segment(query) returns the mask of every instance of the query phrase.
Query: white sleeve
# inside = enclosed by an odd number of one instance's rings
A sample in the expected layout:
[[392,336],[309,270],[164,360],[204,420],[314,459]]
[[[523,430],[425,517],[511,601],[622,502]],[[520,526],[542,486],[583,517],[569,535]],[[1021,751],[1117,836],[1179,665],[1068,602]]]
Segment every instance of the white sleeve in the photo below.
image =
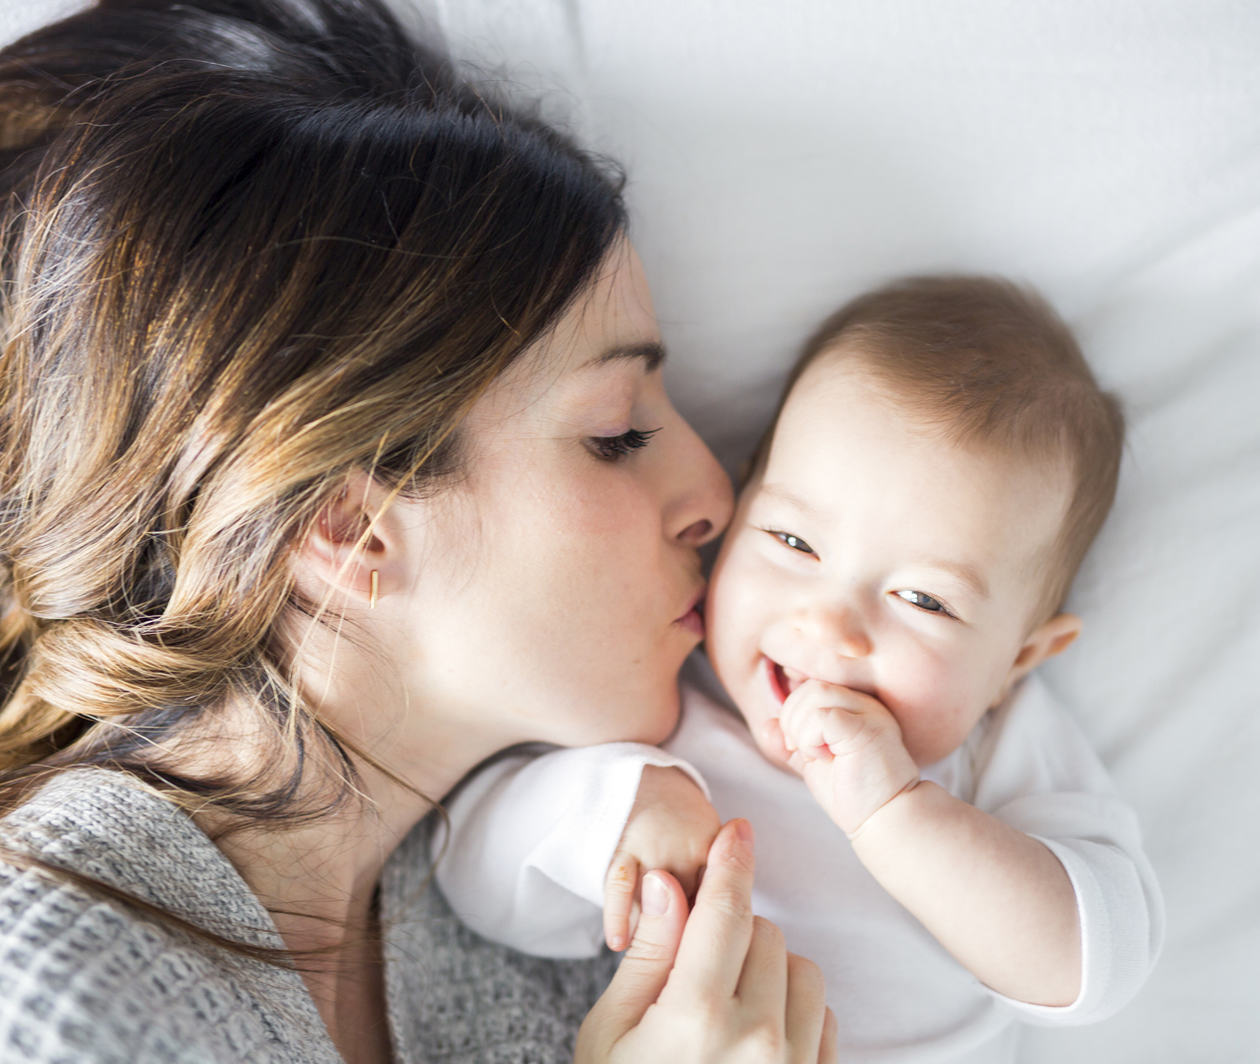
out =
[[1162,896],[1151,865],[1144,852],[1136,813],[1118,794],[1106,770],[1078,727],[1054,702],[1041,683],[1031,676],[1001,714],[979,752],[975,805],[1045,844],[1061,862],[1075,889],[1082,937],[1082,985],[1076,1002],[1059,1008],[1030,1005],[997,995],[1027,1022],[1043,1025],[1074,1025],[1094,1022],[1114,1013],[1134,996],[1148,977],[1162,946],[1165,920]]
[[598,953],[603,942],[602,913],[604,877],[635,800],[643,766],[677,767],[688,773],[708,795],[707,786],[689,764],[655,747],[628,742],[573,749],[528,750],[505,755],[480,769],[464,782],[448,803],[449,829],[433,832],[436,879],[452,909],[466,925],[487,938],[527,953],[556,958],[588,957]]

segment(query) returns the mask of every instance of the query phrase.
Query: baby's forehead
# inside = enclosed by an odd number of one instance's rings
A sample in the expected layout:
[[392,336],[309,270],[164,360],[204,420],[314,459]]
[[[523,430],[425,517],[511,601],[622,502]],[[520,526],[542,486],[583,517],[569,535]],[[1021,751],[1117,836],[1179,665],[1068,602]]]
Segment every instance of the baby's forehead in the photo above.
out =
[[[942,389],[895,370],[896,361],[851,338],[835,341],[819,349],[809,361],[798,370],[780,409],[775,428],[794,403],[821,390],[832,393],[839,414],[841,404],[855,400],[891,408],[907,419],[920,423],[926,431],[947,434],[953,418],[949,406],[958,404],[958,399]],[[965,383],[959,382],[959,389],[966,389]]]
[[959,438],[949,425],[895,392],[851,361],[831,359],[802,373],[783,406],[759,472],[747,488],[821,523],[843,527],[857,510],[872,528],[916,525],[927,535],[950,535],[961,549],[978,540],[991,547],[1012,538],[1005,555],[1043,559],[1061,530],[1072,491],[1073,475],[1066,455],[1034,453],[1001,436]]
[[881,372],[862,350],[846,343],[838,343],[820,350],[796,375],[785,395],[772,428],[772,437],[801,416],[827,416],[839,418],[851,415],[854,406],[883,408],[912,424],[919,425],[928,434],[939,432],[950,419],[918,390]]
[[1000,409],[984,418],[968,408],[966,382],[958,382],[958,394],[944,393],[940,387],[922,386],[884,371],[884,364],[871,356],[866,349],[850,341],[839,341],[823,348],[803,367],[787,392],[769,434],[768,443],[800,417],[850,419],[856,409],[875,409],[896,419],[907,432],[940,445],[939,452],[947,460],[951,454],[963,462],[975,455],[986,455],[1009,464],[1010,469],[1031,469],[1054,479],[1073,477],[1072,459],[1065,441],[1042,438],[1032,442],[1021,430],[1019,415]]

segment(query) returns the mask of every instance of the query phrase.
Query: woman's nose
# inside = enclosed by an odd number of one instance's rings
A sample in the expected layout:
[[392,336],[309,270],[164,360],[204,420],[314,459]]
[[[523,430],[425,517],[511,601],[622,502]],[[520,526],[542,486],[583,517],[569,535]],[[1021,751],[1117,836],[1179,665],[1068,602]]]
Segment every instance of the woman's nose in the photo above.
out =
[[872,652],[873,644],[859,610],[843,604],[828,603],[824,605],[810,607],[799,612],[792,622],[793,634],[814,646],[816,652],[846,659],[867,657]]
[[666,532],[671,539],[690,547],[698,547],[712,540],[724,530],[733,513],[733,494],[730,480],[712,453],[690,426],[680,418],[681,435],[677,450],[667,458],[670,484],[665,514]]

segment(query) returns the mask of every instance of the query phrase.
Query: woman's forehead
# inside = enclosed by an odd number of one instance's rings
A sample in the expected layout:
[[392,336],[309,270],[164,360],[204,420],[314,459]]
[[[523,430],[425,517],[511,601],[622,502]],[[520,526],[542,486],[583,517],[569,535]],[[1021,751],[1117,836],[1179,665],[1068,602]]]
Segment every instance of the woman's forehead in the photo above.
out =
[[519,407],[522,399],[537,401],[557,387],[580,386],[623,372],[627,364],[637,372],[654,370],[665,358],[646,277],[633,247],[623,240],[615,247],[587,287],[548,330],[504,372],[486,395],[502,416],[506,408]]

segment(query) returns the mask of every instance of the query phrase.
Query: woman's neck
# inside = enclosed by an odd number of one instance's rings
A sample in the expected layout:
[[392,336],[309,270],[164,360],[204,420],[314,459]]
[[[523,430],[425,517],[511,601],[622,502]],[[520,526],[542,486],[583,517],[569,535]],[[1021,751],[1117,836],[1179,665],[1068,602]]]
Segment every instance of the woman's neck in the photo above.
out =
[[[470,740],[469,729],[444,726],[439,714],[423,710],[401,690],[393,664],[363,649],[372,642],[302,618],[284,641],[296,649],[295,680],[320,725],[306,721],[300,783],[292,804],[296,813],[316,813],[297,823],[269,822],[246,823],[211,814],[204,825],[266,907],[274,913],[302,913],[304,920],[289,919],[286,940],[292,949],[325,946],[336,940],[336,927],[364,927],[385,860],[417,822],[487,753]],[[176,752],[183,763],[212,777],[227,771],[259,788],[284,788],[297,768],[298,745],[288,730],[270,723],[263,708],[243,702],[209,713],[196,734],[185,733]],[[348,757],[356,772],[350,778],[341,758]],[[341,749],[335,751],[320,732],[333,736]]]
[[[273,913],[289,948],[296,951],[332,947],[371,925],[375,892],[386,858],[434,804],[423,794],[354,755],[356,775],[351,778],[337,761],[337,755],[310,733],[306,737],[300,783],[290,802],[293,819],[250,819],[213,805],[193,816],[233,864],[266,909]],[[216,735],[181,739],[178,761],[179,771],[207,778],[222,778],[227,764],[236,778],[250,779],[252,791],[279,790],[291,778],[295,762],[256,737],[261,729],[248,726],[249,709],[216,713]]]
[[[296,956],[297,967],[335,1046],[348,1064],[385,1064],[390,1058],[379,906],[379,883],[385,860],[431,805],[367,765],[356,787],[327,815],[298,826],[263,823],[247,825],[217,810],[194,815],[271,915],[286,949]],[[314,809],[327,806],[343,783],[325,768],[320,786],[313,781],[321,766],[308,766],[309,781],[296,800]]]
[[[287,949],[299,956],[304,979],[335,1043],[347,1060],[385,1060],[388,1054],[377,900],[378,886],[386,859],[420,819],[477,763],[505,744],[491,727],[482,735],[460,711],[441,712],[423,693],[406,690],[405,663],[385,661],[361,648],[381,641],[349,639],[319,623],[310,623],[286,642],[298,649],[295,676],[324,729],[334,736],[355,765],[356,777],[349,781],[339,758],[308,723],[301,782],[293,803],[296,812],[328,811],[298,822],[247,822],[215,808],[195,816],[271,914]],[[213,779],[226,771],[261,788],[282,788],[292,776],[298,747],[289,734],[270,723],[262,707],[242,703],[210,713],[170,751],[184,771]]]

